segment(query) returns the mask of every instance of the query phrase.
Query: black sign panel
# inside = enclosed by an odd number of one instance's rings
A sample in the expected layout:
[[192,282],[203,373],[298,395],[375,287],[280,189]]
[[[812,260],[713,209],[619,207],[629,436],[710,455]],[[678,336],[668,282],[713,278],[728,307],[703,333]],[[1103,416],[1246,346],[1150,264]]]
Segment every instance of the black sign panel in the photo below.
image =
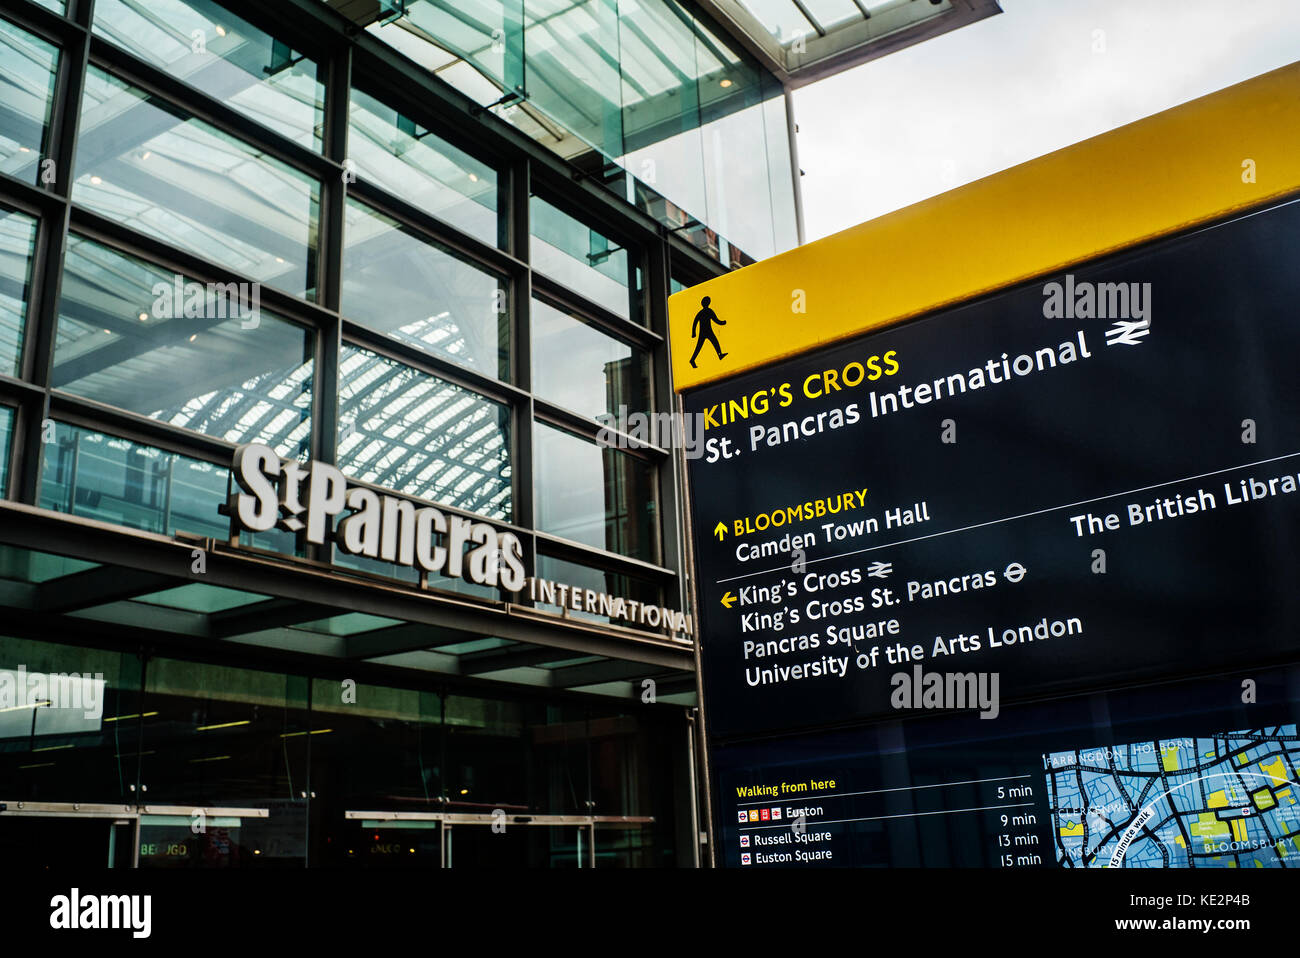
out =
[[689,462],[700,600],[699,624],[708,724],[715,739],[914,715],[953,699],[923,695],[933,673],[968,673],[986,686],[967,686],[971,706],[992,714],[996,701],[1288,659],[1300,645],[1300,562],[1296,557],[1300,514],[1300,260],[1300,205],[1291,203],[1092,263],[991,297],[692,392],[684,409],[706,423],[704,455]]

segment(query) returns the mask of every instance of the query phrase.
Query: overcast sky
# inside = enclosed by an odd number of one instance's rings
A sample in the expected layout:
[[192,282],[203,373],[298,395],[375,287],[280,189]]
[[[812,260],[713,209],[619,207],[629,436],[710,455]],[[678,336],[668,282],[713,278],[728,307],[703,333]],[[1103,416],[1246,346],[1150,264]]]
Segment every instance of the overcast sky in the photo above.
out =
[[809,241],[1300,59],[1300,0],[1002,0],[1003,13],[795,91],[795,104],[807,237]]

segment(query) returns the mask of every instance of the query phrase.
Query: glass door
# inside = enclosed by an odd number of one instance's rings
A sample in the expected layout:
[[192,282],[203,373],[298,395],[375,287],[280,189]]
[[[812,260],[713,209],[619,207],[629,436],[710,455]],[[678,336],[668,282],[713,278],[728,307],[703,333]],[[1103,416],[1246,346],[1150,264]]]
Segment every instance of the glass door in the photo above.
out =
[[58,803],[0,803],[0,861],[25,871],[44,871],[65,868],[132,868],[137,819],[135,812],[116,807],[80,806]]
[[484,868],[553,869],[592,868],[592,825],[589,818],[566,820],[566,816],[508,816],[504,822],[446,822],[445,867],[468,869]]

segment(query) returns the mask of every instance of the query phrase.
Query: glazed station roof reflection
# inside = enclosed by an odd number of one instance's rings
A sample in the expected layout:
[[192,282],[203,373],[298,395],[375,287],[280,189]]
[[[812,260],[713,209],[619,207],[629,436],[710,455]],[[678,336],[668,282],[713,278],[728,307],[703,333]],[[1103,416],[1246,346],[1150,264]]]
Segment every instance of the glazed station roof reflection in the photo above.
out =
[[702,5],[721,22],[729,26],[753,53],[786,84],[795,88],[1003,11],[996,0],[703,0]]

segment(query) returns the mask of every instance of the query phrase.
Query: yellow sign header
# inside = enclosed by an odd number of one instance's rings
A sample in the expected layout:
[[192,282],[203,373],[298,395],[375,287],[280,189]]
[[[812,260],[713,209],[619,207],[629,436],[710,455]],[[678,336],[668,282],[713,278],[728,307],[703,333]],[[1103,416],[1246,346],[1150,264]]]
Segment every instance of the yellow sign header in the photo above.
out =
[[668,299],[674,389],[683,391],[1064,268],[1089,259],[1282,198],[1300,189],[1300,63],[1293,64],[675,294]]

